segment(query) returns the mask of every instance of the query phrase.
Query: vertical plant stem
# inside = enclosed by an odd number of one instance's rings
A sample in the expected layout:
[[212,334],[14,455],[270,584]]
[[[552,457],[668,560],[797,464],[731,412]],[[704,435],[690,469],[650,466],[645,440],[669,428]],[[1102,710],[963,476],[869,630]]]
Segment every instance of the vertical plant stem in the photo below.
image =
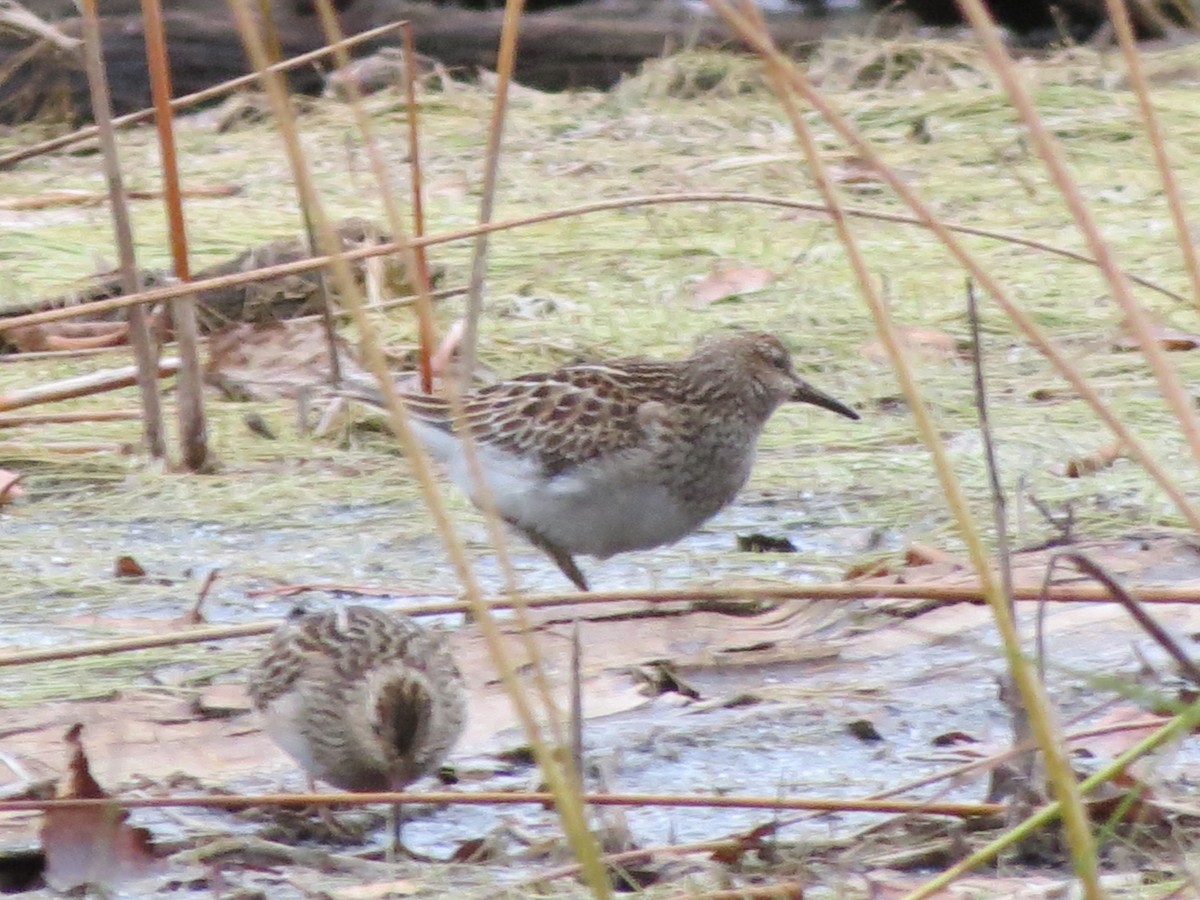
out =
[[[1007,502],[1000,476],[990,417],[983,360],[983,347],[978,306],[973,283],[969,278],[966,283],[968,317],[972,342],[972,362],[976,406],[985,462],[992,497],[1001,590],[1016,629],[1016,610],[1013,587],[1007,519]],[[1002,696],[1011,713],[1014,747],[1026,745],[1034,736],[1028,712],[1011,672],[1006,674]],[[1036,758],[1031,752],[1023,755],[1017,767],[1023,782],[1021,789],[1031,785]],[[1042,658],[1039,654],[1037,672],[1039,680],[1044,681]],[[1019,808],[1021,804],[1013,804],[1013,809]],[[994,796],[989,799],[1001,799]]]
[[[160,0],[142,0],[147,59],[159,144],[165,203],[175,275],[182,283],[190,280],[188,248],[174,136],[169,63]],[[172,322],[181,364],[177,379],[179,435],[182,461],[189,470],[198,471],[205,465],[208,455],[202,377],[199,356],[199,339],[194,295],[183,295],[170,301]]]
[[[360,291],[356,287],[345,254],[327,220],[303,152],[292,111],[280,76],[266,73],[268,61],[246,0],[227,0],[252,63],[262,76],[295,180],[314,221],[323,251],[333,257],[333,275],[359,330],[364,362],[377,380],[385,401],[391,427],[400,439],[437,530],[441,536],[517,716],[533,746],[572,847],[581,863],[589,886],[597,898],[610,898],[611,890],[595,838],[588,827],[581,791],[542,737],[539,722],[519,679],[499,626],[481,592],[480,587],[436,487],[429,459],[413,432],[388,368],[379,338],[365,312]],[[327,0],[319,0],[318,6],[327,25],[332,10]],[[411,264],[412,245],[401,237],[403,228],[397,228],[397,235]]]
[[[103,158],[124,294],[135,294],[141,289],[133,243],[132,232],[115,138],[107,79],[102,52],[100,26],[96,0],[81,0],[81,7],[86,66],[94,118]],[[144,437],[148,451],[154,459],[166,459],[161,400],[158,388],[157,348],[150,331],[144,306],[136,305],[129,308],[130,339],[137,365],[137,380],[142,403]]]
[[[991,564],[959,481],[955,476],[937,428],[924,402],[889,313],[873,283],[836,191],[822,164],[820,149],[795,102],[789,76],[798,70],[776,48],[753,1],[743,0],[740,14],[727,0],[708,0],[708,4],[744,37],[752,37],[764,59],[773,86],[790,121],[843,246],[912,413],[917,430],[930,453],[948,507],[955,518],[999,632],[1012,676],[1020,691],[1046,761],[1047,773],[1059,800],[1076,871],[1089,900],[1100,897],[1096,855],[1089,823],[1052,709],[1028,658],[1022,653],[1013,615],[991,571]],[[879,160],[878,167],[888,168]]]
[[1005,48],[998,29],[981,0],[957,0],[964,14],[975,30],[984,51],[1001,81],[1015,110],[1025,125],[1028,135],[1065,202],[1080,232],[1101,269],[1114,297],[1124,314],[1126,322],[1159,385],[1159,389],[1174,415],[1195,461],[1200,462],[1200,422],[1191,395],[1184,388],[1179,375],[1156,337],[1150,316],[1132,294],[1128,281],[1118,267],[1110,243],[1103,238],[1078,185],[1071,177],[1060,145],[1041,121],[1029,92]]
[[1194,302],[1200,309],[1200,263],[1189,227],[1181,193],[1166,150],[1165,139],[1157,114],[1150,99],[1149,86],[1141,61],[1136,39],[1125,0],[1106,0],[1109,16],[1126,64],[1130,84],[1138,101],[1146,136],[1152,149],[1176,233],[1176,237],[1190,282]]
[[[515,65],[519,20],[524,7],[524,0],[506,0],[498,53],[496,94],[488,130],[485,158],[485,168],[479,217],[479,224],[490,222],[493,214],[504,122],[507,109],[508,94]],[[464,372],[473,372],[477,348],[479,320],[482,314],[483,300],[483,289],[486,273],[489,235],[484,233],[477,236],[474,242],[468,293],[468,312],[461,357]]]
[[[416,53],[411,23],[405,22],[401,24],[404,59],[404,82],[408,120],[409,156],[413,229],[413,237],[422,238],[425,233],[422,168],[420,158],[420,144],[419,113],[416,97]],[[411,274],[417,293],[417,310],[420,351],[420,381],[422,390],[428,393],[432,391],[432,374],[431,359],[434,341],[433,312],[430,301],[431,288],[426,249],[423,245],[412,248],[417,271]],[[464,369],[464,377],[469,380],[472,376],[472,369]]]

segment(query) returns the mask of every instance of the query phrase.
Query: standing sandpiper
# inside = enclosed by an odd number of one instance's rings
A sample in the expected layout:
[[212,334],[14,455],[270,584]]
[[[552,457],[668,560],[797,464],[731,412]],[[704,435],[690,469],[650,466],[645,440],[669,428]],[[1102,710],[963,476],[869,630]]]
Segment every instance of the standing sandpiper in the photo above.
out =
[[[506,521],[547,554],[580,590],[589,587],[572,556],[582,553],[604,559],[618,553],[670,544],[695,530],[732,500],[749,477],[760,432],[776,409],[785,402],[806,402],[858,420],[857,412],[798,377],[785,345],[770,333],[744,332],[704,338],[691,356],[680,360],[620,359],[605,363],[571,365],[547,372],[524,375],[464,393],[462,423],[478,444],[481,466],[495,507]],[[448,398],[406,392],[401,394],[417,435],[432,456],[447,466],[451,479],[480,505]],[[375,405],[384,405],[377,388],[355,384],[344,393]]]
[[463,680],[444,637],[407,617],[362,606],[351,606],[334,611],[294,614],[274,632],[265,654],[248,675],[248,691],[267,733],[313,777],[343,790],[358,792],[400,791],[417,779],[436,770],[460,736],[466,721],[466,696]]

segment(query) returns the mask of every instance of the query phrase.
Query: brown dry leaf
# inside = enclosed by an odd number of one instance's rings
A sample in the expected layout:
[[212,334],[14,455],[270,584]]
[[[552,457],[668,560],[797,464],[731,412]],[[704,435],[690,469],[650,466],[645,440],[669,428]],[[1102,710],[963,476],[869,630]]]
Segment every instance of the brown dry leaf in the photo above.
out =
[[24,491],[18,483],[23,478],[23,474],[0,468],[0,507],[24,495]]
[[[897,326],[897,332],[901,342],[913,355],[932,361],[948,361],[966,358],[957,338],[941,330],[919,326]],[[886,365],[889,359],[881,340],[874,340],[859,346],[860,353],[870,361]]]
[[852,581],[859,579],[888,577],[893,571],[888,561],[882,560],[871,560],[855,564],[846,570],[843,576],[843,581]]
[[[297,396],[315,386],[329,383],[330,364],[327,340],[322,323],[315,321],[279,321],[265,324],[242,323],[211,337],[209,361],[205,371],[205,380],[223,390],[227,395],[243,399],[266,400]],[[339,356],[348,359],[353,357],[348,344],[339,338]]]
[[[40,830],[40,838],[46,857],[45,881],[57,890],[64,891],[87,885],[109,887],[149,873],[157,864],[148,829],[127,825],[128,812],[114,804],[110,806],[46,810]],[[60,783],[58,796],[64,798],[104,798],[109,796],[94,779],[81,741],[82,725],[77,723],[68,732],[65,739],[71,751],[66,775]]]
[[114,565],[114,576],[118,578],[138,578],[146,576],[146,572],[142,566],[130,555],[122,555],[117,558]]
[[1128,455],[1122,442],[1115,441],[1089,454],[1070,459],[1064,465],[1054,466],[1051,470],[1054,474],[1071,478],[1078,478],[1095,473],[1112,465],[1119,459]]
[[734,265],[722,265],[701,279],[692,286],[693,299],[697,305],[702,306],[760,291],[774,281],[775,277],[774,273],[765,268]]
[[965,568],[966,564],[961,560],[948,552],[942,549],[919,543],[913,543],[905,550],[905,566],[910,567],[917,567],[936,564],[949,565],[956,568]]
[[1165,821],[1164,811],[1156,801],[1155,793],[1149,785],[1127,771],[1123,771],[1091,792],[1085,799],[1085,804],[1093,821],[1100,823],[1121,822],[1160,825]]
[[[1163,323],[1155,321],[1151,325],[1151,332],[1152,336],[1162,349],[1169,351],[1185,351],[1197,349],[1200,345],[1200,335],[1192,334],[1175,329]],[[1117,339],[1113,343],[1113,349],[1122,352],[1134,352],[1139,350],[1139,345],[1135,337],[1131,334],[1127,320],[1122,320],[1121,327],[1126,335]]]
[[978,744],[980,740],[963,731],[951,731],[935,736],[931,741],[931,745],[940,747],[953,746],[963,744]]

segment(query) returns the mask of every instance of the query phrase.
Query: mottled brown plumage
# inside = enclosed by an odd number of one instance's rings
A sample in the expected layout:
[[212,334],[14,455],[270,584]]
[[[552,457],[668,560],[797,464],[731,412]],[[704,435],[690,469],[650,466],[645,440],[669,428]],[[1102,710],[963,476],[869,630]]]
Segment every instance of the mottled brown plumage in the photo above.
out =
[[[686,359],[666,361],[636,358],[567,366],[548,372],[525,375],[468,392],[463,398],[462,423],[479,445],[482,468],[495,505],[504,518],[549,555],[582,591],[588,584],[572,558],[576,553],[606,558],[612,554],[671,543],[693,531],[730,502],[749,477],[759,433],[779,405],[792,401],[810,403],[857,420],[857,412],[799,378],[789,353],[777,337],[761,332],[708,337]],[[402,396],[419,437],[432,455],[447,465],[452,479],[479,503],[448,399],[405,392]],[[382,406],[378,392],[368,385],[353,385],[347,394]]]
[[340,610],[293,615],[276,630],[263,657],[248,674],[249,695],[269,735],[313,777],[346,791],[395,791],[436,770],[461,734],[466,718],[466,699],[462,678],[443,635],[426,629],[407,617],[362,606],[351,606]]

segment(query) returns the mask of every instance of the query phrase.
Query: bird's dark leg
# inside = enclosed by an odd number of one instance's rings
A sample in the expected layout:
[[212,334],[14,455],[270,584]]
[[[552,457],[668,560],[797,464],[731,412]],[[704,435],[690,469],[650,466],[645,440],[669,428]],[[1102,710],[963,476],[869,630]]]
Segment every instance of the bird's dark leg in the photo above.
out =
[[556,564],[565,576],[581,591],[586,592],[591,591],[587,581],[570,554],[533,530],[521,529],[526,538],[536,547],[546,553]]
[[389,818],[391,826],[392,841],[385,855],[387,863],[394,863],[399,859],[408,859],[413,861],[430,863],[437,861],[431,857],[413,850],[405,845],[402,840],[402,831],[405,819],[404,805],[401,801],[391,805]]

